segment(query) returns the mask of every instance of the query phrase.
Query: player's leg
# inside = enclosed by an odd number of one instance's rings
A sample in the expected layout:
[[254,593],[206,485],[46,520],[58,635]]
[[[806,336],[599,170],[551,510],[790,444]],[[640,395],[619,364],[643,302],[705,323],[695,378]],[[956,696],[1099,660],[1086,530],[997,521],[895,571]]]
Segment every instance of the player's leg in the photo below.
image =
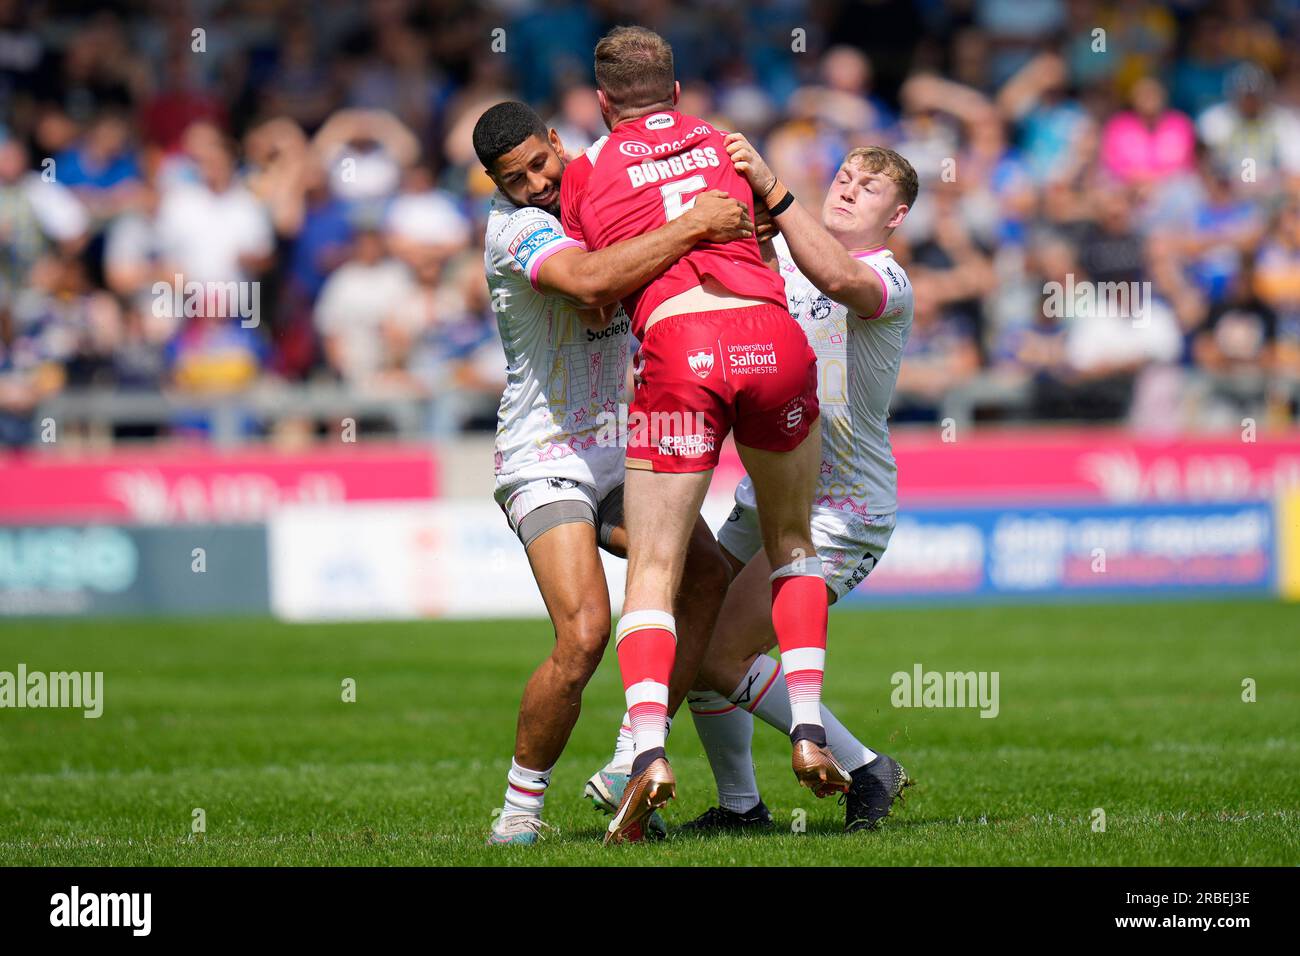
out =
[[828,750],[820,704],[826,654],[827,594],[810,531],[811,504],[820,460],[820,432],[813,429],[799,446],[787,452],[767,451],[737,443],[738,451],[754,484],[765,555],[774,570],[770,573],[771,618],[790,692],[792,717],[789,731],[794,750],[792,766],[798,779],[820,796],[847,789],[852,781]]
[[[770,564],[761,550],[735,578],[700,673],[701,682],[718,690],[717,698],[737,708],[696,724],[709,726],[709,738],[700,732],[713,765],[728,771],[734,781],[740,768],[752,767],[748,750],[749,728],[740,729],[740,713],[751,713],[784,734],[792,723],[789,698],[780,665],[766,654],[777,643],[768,619],[751,614],[745,619],[745,608],[764,608]],[[852,734],[824,703],[820,709],[828,744],[837,762],[848,772],[852,782],[846,800],[846,829],[872,828],[890,812],[893,802],[910,782],[906,773],[891,756],[873,751]],[[812,536],[825,572],[828,603],[834,603],[864,580],[884,553],[894,526],[893,514],[847,519],[838,513],[814,512]],[[753,808],[758,801],[756,782],[751,788],[743,778],[726,800],[722,800],[725,784],[719,776],[720,808],[708,822],[733,826],[751,822],[752,812],[742,817],[727,812],[742,802]],[[743,523],[728,523],[719,534],[725,547],[744,543]],[[735,727],[729,739],[720,728]]]
[[673,603],[678,635],[676,656],[669,686],[668,714],[671,719],[696,683],[700,667],[705,656],[735,570],[728,561],[705,520],[697,515],[688,545],[682,574]]
[[520,706],[514,755],[507,783],[504,806],[493,829],[492,843],[534,843],[552,770],[568,740],[580,712],[582,692],[600,662],[610,634],[610,606],[604,571],[597,552],[592,510],[585,500],[550,501],[528,512],[517,526],[554,629],[555,641],[551,653],[527,681]]
[[[729,583],[742,564],[730,562],[703,517],[697,515],[688,543],[679,585],[673,600],[673,612],[676,623],[677,637],[675,660],[669,686],[668,712],[670,721],[693,687]],[[617,510],[607,513],[603,502],[601,522],[614,518],[618,521],[602,539],[601,545],[616,555],[627,557],[627,536],[620,488]],[[615,758],[625,757],[630,768],[632,748],[631,728],[626,713],[616,745]]]
[[679,473],[656,472],[629,467],[625,489],[625,513],[628,538],[627,591],[615,638],[636,753],[627,790],[607,833],[607,842],[618,842],[635,835],[643,819],[674,796],[676,785],[664,751],[669,699],[669,685],[676,657],[676,622],[671,610],[682,576],[687,549],[711,475],[711,471]]
[[[694,682],[733,571],[724,557],[705,521],[697,517],[688,545],[681,583],[674,599],[674,615],[678,637],[674,663],[669,685],[667,731],[671,731],[672,718]],[[630,715],[625,711],[617,733],[614,752],[610,760],[585,782],[584,795],[598,811],[616,813],[631,774],[635,751]],[[601,505],[602,546],[616,554],[626,555],[626,531],[624,527],[623,492],[621,488]],[[657,812],[648,819],[645,829],[646,836],[661,838],[668,829]]]
[[[739,593],[729,589],[694,690],[688,697],[692,718],[715,780],[718,803],[681,828],[687,832],[702,833],[748,829],[771,829],[771,815],[760,797],[751,750],[754,720],[750,711],[708,682],[704,669],[715,655],[714,642],[720,637],[732,643],[741,634],[771,634],[770,614],[765,600],[758,603],[742,600]],[[743,574],[743,560],[730,549],[748,553],[760,547],[756,513],[738,504],[728,522],[720,531],[720,543],[737,576]]]
[[820,713],[820,695],[825,662],[827,606],[826,592],[809,530],[812,502],[821,463],[816,357],[801,327],[784,310],[771,307],[750,310],[730,323],[719,344],[730,354],[758,349],[757,354],[771,355],[761,374],[751,372],[752,363],[731,362],[735,394],[734,441],[753,485],[764,547],[773,568],[771,579],[771,615],[791,693],[793,719],[790,735],[793,746],[792,767],[798,780],[820,796],[847,789],[851,781],[827,749]]

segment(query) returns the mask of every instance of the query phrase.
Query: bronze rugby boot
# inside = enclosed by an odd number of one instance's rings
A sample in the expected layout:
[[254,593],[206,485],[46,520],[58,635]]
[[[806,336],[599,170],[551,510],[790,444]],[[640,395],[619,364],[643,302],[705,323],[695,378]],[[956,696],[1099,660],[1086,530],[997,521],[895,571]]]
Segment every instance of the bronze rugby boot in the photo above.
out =
[[605,845],[639,841],[644,836],[644,824],[649,817],[675,796],[676,780],[663,752],[657,754],[641,772],[632,775],[625,787],[622,799],[604,838]]
[[837,763],[825,741],[824,731],[814,725],[800,724],[791,734],[793,744],[792,769],[800,784],[807,787],[820,799],[835,793],[846,793],[852,784],[851,776]]

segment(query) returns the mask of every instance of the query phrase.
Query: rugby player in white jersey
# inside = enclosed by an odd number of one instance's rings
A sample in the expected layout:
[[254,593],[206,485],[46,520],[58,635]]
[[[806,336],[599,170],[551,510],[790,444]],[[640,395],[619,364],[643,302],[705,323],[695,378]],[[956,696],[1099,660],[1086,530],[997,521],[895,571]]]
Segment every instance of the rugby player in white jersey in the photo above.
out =
[[[582,691],[601,659],[610,634],[611,608],[598,545],[621,556],[627,546],[621,515],[625,449],[617,436],[629,364],[629,322],[623,310],[601,309],[639,288],[701,241],[725,242],[754,232],[745,206],[721,193],[703,194],[688,213],[655,231],[593,253],[565,235],[558,216],[565,155],[560,138],[524,103],[506,102],[487,110],[472,133],[476,153],[499,190],[492,199],[485,239],[486,275],[507,359],[507,383],[500,406],[495,455],[496,499],[524,546],[555,630],[554,650],[531,676],[523,694],[505,800],[487,841],[492,844],[533,844],[540,836],[542,807],[552,771],[579,716]],[[703,519],[696,523],[682,594],[684,659],[672,676],[676,703],[681,701],[694,678],[726,586],[727,568]],[[615,800],[621,799],[625,778],[613,778]]]
[[[914,311],[910,282],[885,245],[916,199],[917,177],[908,161],[893,151],[873,146],[848,153],[825,197],[819,220],[794,202],[785,203],[785,190],[742,134],[731,134],[726,142],[734,164],[777,215],[772,219],[782,233],[763,249],[784,279],[788,306],[817,354],[823,456],[812,514],[812,536],[832,604],[863,581],[883,555],[896,522],[896,468],[889,442],[887,414]],[[752,483],[746,476],[735,490],[735,508],[717,536],[735,575],[688,703],[717,782],[719,804],[681,829],[695,832],[772,827],[771,817],[759,795],[751,753],[754,715],[784,734],[790,726],[791,710],[781,665],[766,653],[777,644],[769,613],[769,563],[763,549]],[[853,780],[845,801],[847,830],[874,829],[910,781],[897,761],[864,745],[822,704],[822,717],[831,753]],[[588,785],[588,796],[601,776],[623,771],[631,758],[625,718],[614,758]]]

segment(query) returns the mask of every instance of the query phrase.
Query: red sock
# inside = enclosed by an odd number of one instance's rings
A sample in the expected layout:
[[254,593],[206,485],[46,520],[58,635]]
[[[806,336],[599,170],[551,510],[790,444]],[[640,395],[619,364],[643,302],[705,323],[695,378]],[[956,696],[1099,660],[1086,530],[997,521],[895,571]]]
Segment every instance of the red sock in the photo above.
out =
[[777,570],[772,579],[772,619],[780,650],[791,707],[792,721],[791,730],[802,724],[822,725],[820,706],[826,652],[828,607],[825,583],[820,574],[792,573],[788,567]]
[[636,753],[642,754],[665,745],[669,678],[674,664],[676,646],[675,623],[671,614],[661,611],[645,610],[627,613],[620,619],[616,634],[616,646]]

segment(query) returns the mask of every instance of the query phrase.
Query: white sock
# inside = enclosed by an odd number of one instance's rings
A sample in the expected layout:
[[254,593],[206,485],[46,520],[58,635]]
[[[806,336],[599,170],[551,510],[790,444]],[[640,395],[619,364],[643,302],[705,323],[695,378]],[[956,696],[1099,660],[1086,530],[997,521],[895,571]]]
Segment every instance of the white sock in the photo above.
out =
[[[786,735],[791,725],[791,710],[788,693],[779,662],[767,655],[758,655],[746,676],[732,693],[730,700]],[[847,772],[851,772],[875,759],[876,753],[857,740],[828,708],[821,704],[820,713],[828,744],[835,758]]]
[[632,735],[630,715],[625,712],[622,718],[620,729],[617,737],[613,756],[604,769],[610,773],[629,773],[633,762],[635,752],[634,739]]
[[544,771],[531,770],[523,767],[512,758],[511,768],[508,774],[504,805],[502,813],[521,813],[537,816],[541,815],[545,797],[545,791],[549,785],[552,768]]
[[751,751],[753,716],[714,691],[692,691],[688,696],[691,713],[698,734],[707,754],[717,787],[719,806],[738,813],[744,813],[756,806],[760,800]]
[[[632,731],[630,715],[625,711],[616,741],[615,750],[611,759],[603,769],[606,773],[630,773],[636,752],[635,739]],[[670,736],[673,718],[665,717],[665,740]]]

